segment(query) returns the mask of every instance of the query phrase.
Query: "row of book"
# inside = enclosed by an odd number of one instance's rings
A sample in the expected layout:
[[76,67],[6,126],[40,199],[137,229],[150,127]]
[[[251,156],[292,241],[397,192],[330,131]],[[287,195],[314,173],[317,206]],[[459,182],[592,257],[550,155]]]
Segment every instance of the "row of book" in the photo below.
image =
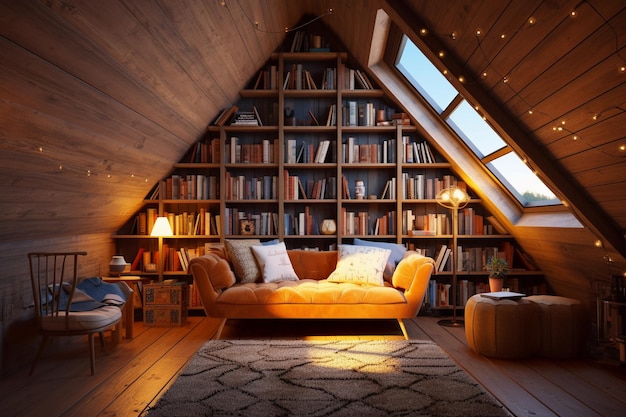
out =
[[[514,254],[517,253],[524,270],[535,270],[534,266],[527,259],[521,259],[523,254],[518,249],[517,252],[513,243],[506,241],[501,243],[501,247],[473,247],[465,248],[461,245],[457,245],[456,256],[456,266],[457,272],[481,272],[486,271],[486,265],[492,257],[499,257],[505,259],[510,267],[514,267]],[[436,267],[437,271],[452,271],[452,249],[444,243],[439,249],[435,258]]]
[[[321,84],[320,81],[320,74],[315,75],[309,70],[304,68],[303,64],[297,63],[292,63],[290,70],[286,72],[283,82],[283,89],[287,90],[292,89],[300,90],[305,89],[317,90],[318,89],[333,89],[337,88],[349,90],[362,89],[372,89],[374,88],[366,73],[358,69],[352,69],[341,63],[338,70],[334,68],[327,68],[321,75]],[[269,65],[268,67],[260,71],[252,88],[256,90],[260,89],[267,90],[276,90],[278,87],[278,69],[276,65]],[[314,80],[318,77],[318,83]]]
[[[432,236],[452,234],[451,216],[446,213],[433,213],[417,214],[413,209],[407,209],[402,211],[402,233],[406,235],[418,236],[419,235],[428,235]],[[458,216],[458,235],[493,235],[495,232],[493,226],[485,222],[484,216],[477,214],[472,207],[467,207],[459,211]]]
[[220,138],[212,138],[210,139],[204,139],[195,143],[186,160],[190,163],[212,163],[216,164],[221,162],[220,151]]
[[288,139],[287,142],[285,160],[287,164],[302,163],[313,163],[336,162],[336,151],[335,142],[327,139],[321,139],[316,146],[312,142],[302,141],[298,147],[297,139]]
[[342,234],[346,236],[363,235],[386,235],[395,234],[396,223],[395,219],[396,211],[390,211],[379,216],[374,216],[367,212],[363,211],[357,212],[349,211],[344,207],[341,211],[342,220],[341,229]]
[[259,235],[264,236],[277,234],[278,222],[278,214],[274,212],[268,212],[252,213],[241,210],[237,208],[225,208],[225,235]]
[[278,198],[278,176],[267,175],[251,178],[247,178],[243,175],[234,176],[228,171],[225,172],[225,200],[273,200]]
[[402,136],[402,148],[403,152],[402,159],[402,163],[435,163],[437,161],[430,147],[426,141],[417,142],[412,140],[409,136]]
[[379,143],[363,144],[356,143],[357,139],[355,137],[349,136],[344,144],[342,144],[342,163],[395,163],[396,159],[396,143],[395,139],[386,139]]
[[337,189],[336,178],[331,176],[327,178],[309,179],[305,180],[306,187],[297,175],[291,175],[288,170],[284,170],[284,196],[285,200],[316,199],[336,199]]
[[[201,174],[189,174],[185,175],[173,174],[163,182],[164,187],[163,194],[160,196],[164,199],[183,200],[197,200],[220,199],[218,176],[209,176]],[[159,198],[159,193],[156,193],[151,196],[151,199]]]
[[278,139],[264,139],[259,143],[245,144],[241,144],[238,137],[234,136],[230,138],[230,143],[225,144],[226,163],[259,163],[272,164],[278,162],[278,158],[279,146]]
[[307,235],[319,235],[320,233],[318,224],[316,220],[312,215],[310,207],[306,206],[302,212],[290,213],[284,213],[284,231],[285,235],[298,235],[302,236]]
[[401,181],[402,193],[402,197],[404,200],[411,199],[423,200],[424,199],[434,199],[441,190],[455,186],[467,191],[466,184],[462,181],[458,180],[454,175],[445,175],[441,177],[430,177],[425,174],[415,174],[413,175],[407,172],[403,172]]
[[[450,284],[442,283],[435,280],[430,280],[424,299],[424,305],[428,308],[447,308],[452,306],[453,299],[452,296],[452,288]],[[463,279],[458,281],[456,290],[456,303],[457,307],[464,307],[469,299],[476,294],[478,294],[490,292],[489,285],[486,281],[484,282]],[[506,286],[510,291],[522,293],[527,295],[542,294],[549,293],[546,282],[522,284],[518,278],[506,278]]]

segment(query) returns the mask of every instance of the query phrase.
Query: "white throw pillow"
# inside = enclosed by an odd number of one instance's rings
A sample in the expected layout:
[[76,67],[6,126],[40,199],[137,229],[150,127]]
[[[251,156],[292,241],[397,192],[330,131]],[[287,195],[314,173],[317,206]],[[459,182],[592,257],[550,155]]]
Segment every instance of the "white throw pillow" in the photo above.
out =
[[337,282],[348,282],[362,284],[376,285],[380,286],[384,285],[383,278],[383,273],[386,264],[391,253],[391,250],[374,247],[350,245],[338,245],[339,255],[336,270],[328,277],[328,281]]
[[289,281],[296,281],[299,279],[294,270],[287,252],[284,241],[274,245],[256,246],[252,246],[252,250],[262,272],[263,282]]

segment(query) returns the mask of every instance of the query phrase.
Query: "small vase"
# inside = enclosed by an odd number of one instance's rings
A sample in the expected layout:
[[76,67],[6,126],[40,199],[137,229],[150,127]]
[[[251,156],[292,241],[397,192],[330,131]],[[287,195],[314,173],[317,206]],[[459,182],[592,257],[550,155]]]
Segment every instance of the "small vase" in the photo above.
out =
[[502,291],[503,285],[503,281],[505,281],[501,278],[495,278],[489,277],[489,283],[490,291],[493,292],[498,292]]
[[336,233],[336,224],[334,219],[324,219],[321,226],[320,231],[321,234],[327,235],[331,235]]
[[109,271],[110,275],[115,276],[120,276],[120,275],[124,270],[126,266],[126,262],[123,256],[118,255],[114,255],[116,256],[113,256],[111,261],[109,264]]

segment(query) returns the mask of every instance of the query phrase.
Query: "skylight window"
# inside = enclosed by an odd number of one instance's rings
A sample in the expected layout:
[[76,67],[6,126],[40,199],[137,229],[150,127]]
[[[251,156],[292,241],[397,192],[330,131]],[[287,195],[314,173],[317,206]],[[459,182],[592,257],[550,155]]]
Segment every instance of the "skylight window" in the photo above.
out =
[[430,60],[418,49],[416,45],[405,37],[405,40],[400,48],[399,59],[397,63],[397,68],[431,105],[440,114],[452,101],[458,94],[456,88],[446,79],[438,68],[434,66]]
[[510,152],[486,164],[490,171],[496,175],[499,179],[516,197],[520,201],[524,201],[526,206],[547,205],[559,203],[559,201],[549,188],[539,179],[515,152]]
[[448,123],[464,142],[481,158],[482,158],[500,149],[504,148],[506,144],[502,139],[480,115],[471,106],[467,101],[463,100],[459,106],[452,112],[447,120]]
[[561,204],[553,192],[543,183],[505,141],[502,136],[464,99],[454,100],[460,94],[456,88],[407,36],[403,35],[396,59],[396,68],[411,84],[424,99],[438,112],[457,135],[494,175],[524,207]]

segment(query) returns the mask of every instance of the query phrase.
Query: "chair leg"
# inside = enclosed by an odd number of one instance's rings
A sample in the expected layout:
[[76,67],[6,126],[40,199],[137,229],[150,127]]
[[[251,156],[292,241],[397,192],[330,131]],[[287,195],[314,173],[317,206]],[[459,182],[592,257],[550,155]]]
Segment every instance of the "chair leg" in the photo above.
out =
[[95,345],[94,338],[95,337],[94,333],[90,333],[89,336],[89,343],[90,357],[91,371],[91,375],[95,375],[95,348],[94,343]]
[[32,375],[37,364],[48,341],[49,337],[48,335],[44,335],[41,341],[37,352],[34,360],[33,361],[31,368],[29,372],[29,376]]
[[105,344],[104,332],[99,332],[99,336],[101,347],[104,348]]

